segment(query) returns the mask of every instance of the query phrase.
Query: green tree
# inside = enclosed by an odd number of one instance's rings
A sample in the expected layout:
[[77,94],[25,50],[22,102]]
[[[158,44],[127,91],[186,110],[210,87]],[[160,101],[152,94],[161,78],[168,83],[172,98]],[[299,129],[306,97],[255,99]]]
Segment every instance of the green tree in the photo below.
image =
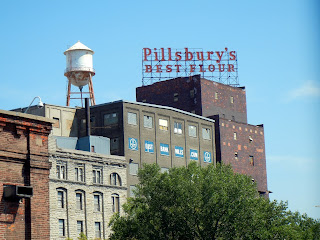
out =
[[266,199],[259,196],[255,185],[248,176],[234,173],[231,167],[219,164],[215,167],[211,165],[205,168],[201,168],[195,163],[190,163],[187,168],[171,168],[168,173],[161,173],[158,165],[145,165],[138,175],[140,182],[135,193],[135,198],[129,198],[127,204],[124,204],[125,216],[115,215],[110,222],[113,232],[110,239],[141,239],[174,239],[195,240],[220,239],[318,239],[316,233],[319,222],[299,214],[287,211],[287,203],[270,202]]

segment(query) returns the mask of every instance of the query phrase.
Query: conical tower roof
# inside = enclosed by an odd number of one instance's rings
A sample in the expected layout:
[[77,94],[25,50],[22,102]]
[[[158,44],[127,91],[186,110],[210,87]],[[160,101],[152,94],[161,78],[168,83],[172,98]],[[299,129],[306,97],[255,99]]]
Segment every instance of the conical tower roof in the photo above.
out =
[[91,51],[93,53],[95,52],[83,44],[79,41],[78,42],[65,51],[64,53],[66,56],[66,52],[76,50],[84,50]]

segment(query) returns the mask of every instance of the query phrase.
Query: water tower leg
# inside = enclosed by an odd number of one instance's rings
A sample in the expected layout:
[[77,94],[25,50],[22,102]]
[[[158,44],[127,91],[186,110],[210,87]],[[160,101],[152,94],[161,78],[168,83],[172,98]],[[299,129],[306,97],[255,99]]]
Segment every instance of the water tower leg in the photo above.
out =
[[72,81],[68,80],[68,84],[67,97],[67,101],[66,106],[69,106],[70,104],[70,94],[71,86],[71,82]]
[[95,104],[95,99],[93,87],[92,82],[92,78],[91,74],[89,74],[90,78],[88,85],[89,89],[91,102],[91,106],[94,106]]

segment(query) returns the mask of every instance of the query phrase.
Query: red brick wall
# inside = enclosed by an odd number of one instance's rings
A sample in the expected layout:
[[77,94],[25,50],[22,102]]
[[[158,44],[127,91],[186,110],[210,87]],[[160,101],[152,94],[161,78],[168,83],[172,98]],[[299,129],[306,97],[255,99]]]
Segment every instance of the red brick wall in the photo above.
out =
[[[204,79],[201,79],[201,95],[202,111],[202,115],[206,117],[219,114],[222,118],[223,113],[226,119],[234,120],[238,122],[242,122],[246,123],[247,121],[246,98],[246,94],[245,90],[241,88],[233,87],[219,83]],[[233,98],[235,103],[231,103],[230,99],[231,95]],[[219,94],[218,95],[218,99],[215,98],[215,93]],[[231,117],[234,116],[234,119]]]
[[[258,190],[262,192],[267,192],[267,185],[266,162],[265,150],[264,131],[263,127],[259,126],[251,125],[220,119],[220,135],[221,157],[221,161],[226,164],[231,164],[235,172],[248,175],[252,177],[257,184]],[[250,164],[249,156],[253,156],[254,160],[254,165]],[[235,152],[239,153],[236,159],[235,157]],[[236,139],[234,139],[234,133],[236,133]],[[252,141],[248,140],[251,136]]]
[[[35,119],[35,117],[28,118],[28,115],[22,114],[5,114],[1,109],[0,114],[0,195],[1,199],[0,206],[0,239],[49,239],[49,177],[48,144],[48,135],[51,129],[51,123]],[[3,198],[3,185],[33,186],[33,196],[31,199],[23,198],[19,200],[9,200]]]

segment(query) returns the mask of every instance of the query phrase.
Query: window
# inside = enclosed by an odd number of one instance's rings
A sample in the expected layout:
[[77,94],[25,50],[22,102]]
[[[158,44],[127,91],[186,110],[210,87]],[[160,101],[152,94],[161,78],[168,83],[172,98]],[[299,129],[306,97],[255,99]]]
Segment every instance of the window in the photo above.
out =
[[163,167],[161,167],[161,173],[169,172],[169,168]]
[[65,220],[63,219],[59,219],[59,236],[60,236],[64,237],[65,235]]
[[110,145],[110,149],[111,151],[114,150],[118,150],[119,148],[119,138],[113,138],[109,141],[111,141]]
[[193,98],[194,98],[195,92],[193,88],[191,91],[190,89],[190,97]]
[[235,131],[233,135],[234,140],[237,140],[237,133]]
[[215,99],[218,99],[218,92],[215,92]]
[[113,194],[111,195],[112,205],[112,211],[118,213],[120,212],[120,208],[119,195],[117,194]]
[[84,165],[82,164],[78,164],[75,168],[75,180],[78,181],[84,182]]
[[95,238],[96,238],[100,239],[101,237],[101,223],[99,222],[95,222]]
[[130,175],[137,175],[138,173],[139,164],[137,163],[129,163],[129,171]]
[[130,185],[130,197],[134,197],[135,195],[135,193],[134,193],[136,190],[137,189],[135,185]]
[[173,98],[174,102],[177,102],[178,100],[179,94],[178,93],[174,93],[174,97],[173,95],[174,99]]
[[225,118],[225,114],[222,114],[222,118]]
[[83,221],[77,221],[77,231],[78,235],[82,233],[83,233]]
[[100,184],[102,184],[102,168],[100,167],[93,167],[93,183]]
[[254,166],[254,157],[253,156],[249,156],[249,162],[251,166]]
[[118,122],[118,114],[116,113],[108,113],[110,114],[105,114],[104,117],[104,126],[108,125],[117,124]]
[[238,152],[235,152],[234,154],[236,161],[238,158]]
[[137,125],[137,114],[136,113],[128,112],[128,124],[135,125]]
[[144,118],[144,127],[147,128],[153,128],[153,117],[145,115]]
[[57,193],[58,207],[60,208],[64,208],[65,206],[65,192],[62,190],[58,190]]
[[189,136],[193,137],[197,137],[197,127],[192,125],[189,125]]
[[55,117],[53,117],[53,120],[57,121],[52,125],[54,128],[59,128],[60,127],[60,123],[59,118]]
[[77,194],[76,192],[76,209],[79,210],[83,210],[83,194],[78,192]]
[[233,105],[234,101],[234,97],[232,95],[230,98],[230,103],[232,103]]
[[110,176],[110,184],[113,185],[117,186],[121,186],[121,179],[119,175],[120,174],[114,173],[113,172]]
[[211,139],[210,130],[209,128],[202,128],[202,133],[203,139],[210,140]]
[[68,178],[66,176],[66,162],[61,161],[57,161],[56,166],[56,175],[58,179],[64,179]]
[[101,199],[102,199],[100,194],[94,194],[94,211],[100,212],[101,210]]
[[232,120],[235,121],[235,116],[232,116]]
[[178,122],[174,122],[174,133],[181,134],[182,134],[182,123]]
[[163,130],[167,131],[168,129],[168,120],[164,119],[159,119],[159,129],[162,130]]

